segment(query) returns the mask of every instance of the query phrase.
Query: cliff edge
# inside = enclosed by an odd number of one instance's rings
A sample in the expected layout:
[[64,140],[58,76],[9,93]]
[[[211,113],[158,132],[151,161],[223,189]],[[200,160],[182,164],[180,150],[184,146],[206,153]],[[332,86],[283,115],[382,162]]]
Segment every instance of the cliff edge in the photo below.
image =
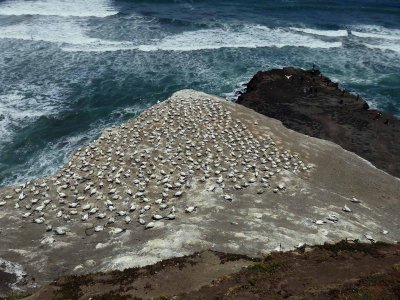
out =
[[76,151],[68,163],[53,175],[16,186],[0,188],[0,276],[2,280],[0,294],[5,295],[16,289],[31,290],[43,285],[62,275],[81,274],[149,265],[161,260],[207,250],[256,256],[261,252],[290,250],[305,244],[314,245],[346,239],[394,243],[400,239],[400,185],[398,179],[376,168],[367,161],[331,142],[311,137],[288,129],[279,121],[259,114],[250,109],[215,96],[190,90],[183,90],[124,124],[107,129],[98,139]]

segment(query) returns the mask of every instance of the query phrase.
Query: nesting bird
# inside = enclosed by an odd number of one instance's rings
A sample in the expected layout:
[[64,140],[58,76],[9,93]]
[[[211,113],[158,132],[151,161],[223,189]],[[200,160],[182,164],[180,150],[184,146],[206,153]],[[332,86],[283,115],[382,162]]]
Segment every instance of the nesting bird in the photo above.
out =
[[[88,145],[80,148],[75,152],[70,162],[60,169],[55,175],[40,181],[27,183],[17,187],[8,195],[0,199],[0,208],[15,200],[15,209],[21,211],[21,216],[38,224],[44,224],[48,218],[56,226],[55,233],[59,235],[65,235],[67,227],[73,222],[80,221],[93,223],[95,232],[107,230],[114,234],[124,232],[135,220],[146,229],[152,229],[159,220],[174,220],[182,214],[189,218],[191,213],[195,212],[198,206],[194,199],[189,199],[191,195],[190,191],[195,187],[217,197],[230,201],[240,201],[240,193],[252,193],[258,197],[263,197],[272,192],[280,193],[291,188],[279,182],[276,175],[288,172],[295,176],[301,172],[309,172],[312,166],[303,161],[298,155],[278,146],[278,142],[269,134],[256,134],[253,128],[261,129],[259,120],[235,120],[231,111],[219,101],[203,96],[186,97],[175,96],[162,103],[145,111],[139,116],[125,124],[107,129],[99,138]],[[113,228],[106,226],[115,223]],[[335,222],[333,217],[327,220]]]

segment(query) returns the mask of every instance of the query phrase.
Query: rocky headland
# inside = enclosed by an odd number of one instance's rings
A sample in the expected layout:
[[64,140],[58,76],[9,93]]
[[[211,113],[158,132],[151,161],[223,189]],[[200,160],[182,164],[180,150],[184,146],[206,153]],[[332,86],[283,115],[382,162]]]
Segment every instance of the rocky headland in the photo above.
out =
[[316,69],[306,70],[290,67],[280,69],[275,69],[268,71],[260,71],[248,82],[246,91],[238,97],[237,103],[241,104],[269,117],[280,120],[287,127],[307,135],[331,141],[369,161],[377,167],[395,176],[400,177],[400,120],[387,113],[369,108],[368,104],[359,96],[339,88],[338,83],[333,82]]
[[[176,268],[170,271],[178,278],[188,278],[190,274],[196,274],[189,288],[175,291],[186,293],[218,281],[258,262],[249,258],[276,252],[305,249],[305,244],[312,245],[350,240],[352,244],[382,242],[396,244],[400,237],[400,179],[378,169],[357,155],[331,142],[302,134],[287,128],[278,120],[264,116],[250,109],[215,96],[190,90],[183,90],[149,109],[127,123],[109,128],[98,139],[76,151],[68,162],[54,175],[0,190],[0,297],[20,291],[33,291],[59,277],[142,267],[167,259],[201,253],[184,262],[192,267],[181,273]],[[101,289],[76,288],[85,282],[90,286],[92,278],[84,281],[85,277],[67,277],[52,287],[42,290],[39,299],[61,299],[71,291],[71,299],[101,298]],[[160,274],[160,282],[165,282],[162,269],[169,266],[170,260],[156,266],[96,277],[102,285],[120,284],[124,279],[137,278],[136,274]],[[133,290],[117,300],[131,297],[151,298],[163,290],[172,295],[166,287],[149,294],[151,284],[141,280]],[[268,260],[256,268],[270,270],[280,266]],[[393,266],[392,251],[397,254],[397,248],[390,248],[385,271]],[[210,273],[196,272],[211,266]],[[371,268],[355,277],[377,269]],[[115,293],[111,287],[105,293]],[[373,264],[366,257],[366,264]]]

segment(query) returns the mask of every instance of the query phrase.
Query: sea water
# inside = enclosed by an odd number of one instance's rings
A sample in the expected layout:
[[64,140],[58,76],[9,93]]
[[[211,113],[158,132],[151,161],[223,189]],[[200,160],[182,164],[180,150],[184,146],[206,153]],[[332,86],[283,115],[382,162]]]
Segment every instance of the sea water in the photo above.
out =
[[104,128],[126,121],[153,104],[166,98],[176,91],[185,88],[192,88],[231,99],[236,88],[250,79],[256,71],[287,66],[310,68],[314,62],[331,79],[339,81],[342,87],[359,94],[372,106],[400,116],[400,1],[312,1],[289,0],[183,1],[162,0],[154,1],[69,0],[0,0],[0,185],[15,183],[39,176],[50,174],[69,159],[71,153],[82,145],[96,138]]

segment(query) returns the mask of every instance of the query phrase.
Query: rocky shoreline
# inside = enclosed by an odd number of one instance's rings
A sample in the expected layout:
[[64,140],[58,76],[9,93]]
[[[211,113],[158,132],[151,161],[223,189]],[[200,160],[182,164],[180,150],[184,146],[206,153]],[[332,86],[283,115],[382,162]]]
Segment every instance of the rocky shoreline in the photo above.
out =
[[395,176],[400,177],[400,120],[390,114],[369,108],[368,104],[360,97],[340,88],[337,83],[333,82],[316,69],[306,70],[290,67],[280,69],[275,69],[268,71],[258,72],[247,85],[247,90],[238,97],[237,103],[253,109],[262,114],[280,120],[286,127],[307,135],[331,141],[369,161],[377,167]]

